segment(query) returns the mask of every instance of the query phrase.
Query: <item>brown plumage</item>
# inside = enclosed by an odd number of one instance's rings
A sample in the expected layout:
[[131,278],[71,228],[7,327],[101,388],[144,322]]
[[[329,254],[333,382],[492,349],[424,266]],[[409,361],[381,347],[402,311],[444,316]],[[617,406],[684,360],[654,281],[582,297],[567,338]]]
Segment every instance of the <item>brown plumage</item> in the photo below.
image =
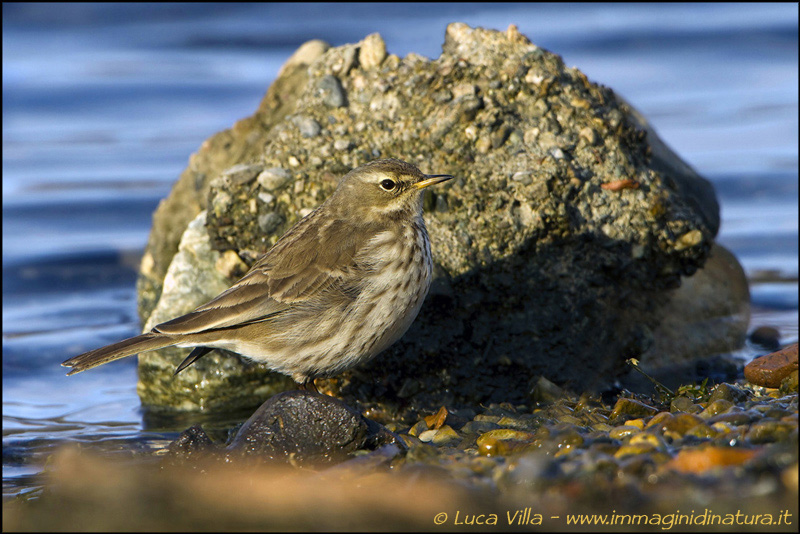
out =
[[346,174],[335,191],[322,205],[291,228],[235,285],[192,312],[156,326],[153,331],[70,358],[61,365],[71,368],[70,375],[123,357],[168,346],[196,347],[177,369],[176,374],[215,347],[231,350],[292,377],[300,385],[312,384],[315,377],[335,375],[363,361],[370,359],[401,337],[416,316],[429,288],[432,269],[428,236],[422,216],[422,189],[452,178],[448,175],[424,175],[413,165],[393,158],[370,162]]

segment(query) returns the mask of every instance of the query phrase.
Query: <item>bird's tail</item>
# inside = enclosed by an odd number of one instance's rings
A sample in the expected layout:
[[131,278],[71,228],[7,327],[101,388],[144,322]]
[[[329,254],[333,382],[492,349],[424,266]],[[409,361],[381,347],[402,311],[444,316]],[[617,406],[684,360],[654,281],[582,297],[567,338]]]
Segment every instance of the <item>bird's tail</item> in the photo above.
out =
[[95,367],[100,365],[138,353],[174,345],[176,341],[170,336],[156,333],[147,333],[93,350],[63,361],[62,366],[72,368],[67,375],[72,375]]

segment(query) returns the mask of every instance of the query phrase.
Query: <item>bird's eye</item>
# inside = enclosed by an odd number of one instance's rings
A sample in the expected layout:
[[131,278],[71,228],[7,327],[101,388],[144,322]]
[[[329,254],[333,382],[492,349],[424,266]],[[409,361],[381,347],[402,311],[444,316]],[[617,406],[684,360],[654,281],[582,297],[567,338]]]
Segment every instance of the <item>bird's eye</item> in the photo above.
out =
[[388,179],[385,179],[380,182],[380,187],[386,191],[391,191],[396,187],[396,183],[392,180]]

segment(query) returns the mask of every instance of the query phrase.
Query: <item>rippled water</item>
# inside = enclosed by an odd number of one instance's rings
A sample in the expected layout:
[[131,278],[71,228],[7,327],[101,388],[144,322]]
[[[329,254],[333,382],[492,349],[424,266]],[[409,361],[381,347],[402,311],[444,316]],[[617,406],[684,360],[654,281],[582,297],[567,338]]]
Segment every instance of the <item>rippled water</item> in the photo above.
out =
[[3,486],[6,497],[34,490],[45,458],[56,445],[70,440],[127,456],[163,443],[195,421],[223,430],[236,420],[235,414],[163,419],[142,412],[136,392],[135,360],[124,360],[67,379],[59,363],[69,356],[139,332],[135,306],[135,274],[155,208],[204,139],[252,113],[281,65],[301,43],[315,37],[336,45],[357,41],[372,32],[381,32],[391,53],[438,56],[447,23],[457,21],[501,30],[513,23],[536,44],[562,55],[566,63],[580,68],[592,79],[616,89],[651,120],[665,141],[702,174],[714,182],[721,202],[723,225],[718,239],[739,256],[752,282],[753,327],[768,325],[778,328],[785,343],[798,340],[798,25],[795,5],[537,5],[515,4],[336,5],[246,4],[81,5],[3,4]]

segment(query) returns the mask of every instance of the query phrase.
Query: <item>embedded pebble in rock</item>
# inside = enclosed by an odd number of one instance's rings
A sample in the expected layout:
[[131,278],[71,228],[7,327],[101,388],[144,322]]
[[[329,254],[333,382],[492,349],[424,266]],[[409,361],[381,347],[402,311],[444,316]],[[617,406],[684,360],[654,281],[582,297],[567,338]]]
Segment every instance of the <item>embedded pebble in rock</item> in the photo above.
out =
[[284,221],[282,216],[274,212],[270,212],[265,214],[258,217],[258,223],[259,227],[265,234],[269,235],[276,231]]
[[348,150],[355,145],[349,140],[345,139],[337,139],[334,143],[334,149],[339,152]]
[[346,98],[344,90],[339,79],[331,75],[326,75],[321,78],[318,84],[318,91],[325,105],[331,108],[335,108],[344,107],[346,104]]
[[744,373],[747,380],[754,384],[762,386],[776,388],[780,386],[782,380],[798,369],[798,344],[796,343],[779,351],[763,356],[752,361],[745,366]]
[[273,168],[266,169],[258,175],[257,180],[260,186],[267,191],[274,192],[284,187],[290,180],[290,173],[286,169],[275,167]]
[[359,64],[365,69],[371,69],[379,66],[383,61],[387,55],[385,42],[378,33],[373,33],[363,39],[359,51]]
[[262,164],[238,164],[226,170],[221,176],[225,180],[229,181],[233,185],[240,185],[255,179],[264,167]]
[[215,196],[212,202],[211,207],[212,211],[219,216],[225,213],[229,208],[231,204],[232,200],[231,196],[228,194],[223,192],[220,194]]
[[321,131],[321,127],[319,123],[312,118],[303,116],[304,117],[298,117],[295,122],[301,134],[305,138],[312,138],[318,135]]

